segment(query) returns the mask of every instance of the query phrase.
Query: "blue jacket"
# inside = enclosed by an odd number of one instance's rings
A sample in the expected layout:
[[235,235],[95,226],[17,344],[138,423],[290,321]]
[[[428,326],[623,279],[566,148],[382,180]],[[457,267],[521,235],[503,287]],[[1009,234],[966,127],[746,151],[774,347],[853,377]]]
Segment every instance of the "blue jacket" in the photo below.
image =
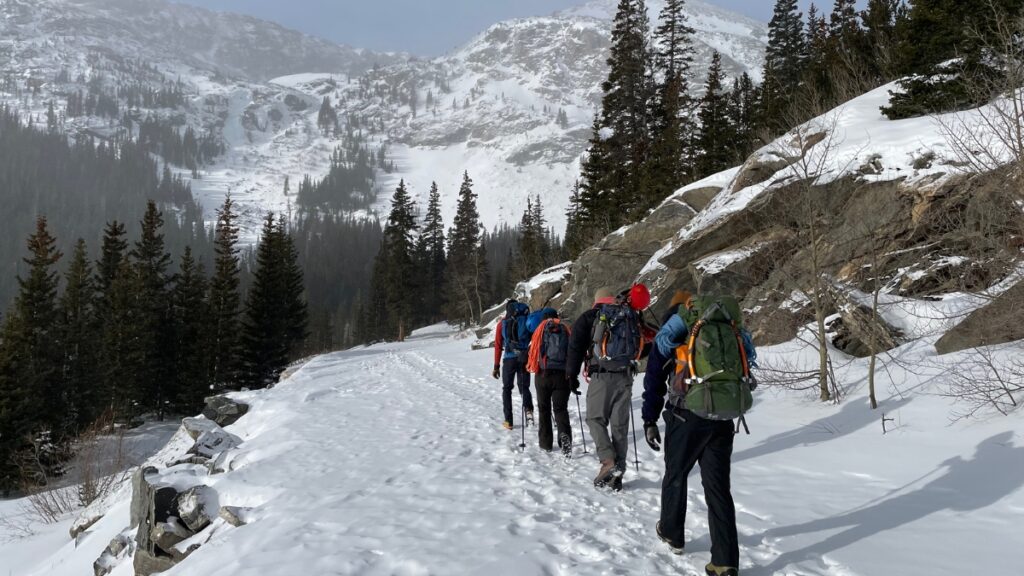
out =
[[[680,316],[676,313],[663,326],[655,338],[656,345],[664,358],[674,357],[674,350],[679,346],[685,344],[689,336],[689,328]],[[756,367],[757,352],[752,340],[752,336],[745,328],[741,328],[740,332],[743,342],[744,350],[751,367]]]

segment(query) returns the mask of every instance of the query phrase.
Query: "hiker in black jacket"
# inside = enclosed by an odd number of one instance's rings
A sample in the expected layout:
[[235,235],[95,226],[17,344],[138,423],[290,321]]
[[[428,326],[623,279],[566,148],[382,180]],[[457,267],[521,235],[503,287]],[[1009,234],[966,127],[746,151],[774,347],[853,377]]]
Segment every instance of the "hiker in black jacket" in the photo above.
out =
[[[571,383],[571,389],[577,393],[579,386],[578,376],[581,370],[585,370],[590,379],[587,394],[587,421],[601,465],[594,482],[596,487],[610,486],[614,490],[621,490],[628,449],[628,437],[631,409],[632,386],[635,366],[622,366],[604,369],[593,355],[595,325],[598,321],[599,311],[607,306],[625,304],[636,310],[645,309],[649,302],[649,294],[645,286],[637,285],[618,299],[609,288],[601,288],[596,292],[593,307],[582,313],[574,324],[567,356],[567,367],[566,374]],[[632,344],[639,352],[643,346],[639,316],[632,312],[625,317],[632,317],[638,341]]]

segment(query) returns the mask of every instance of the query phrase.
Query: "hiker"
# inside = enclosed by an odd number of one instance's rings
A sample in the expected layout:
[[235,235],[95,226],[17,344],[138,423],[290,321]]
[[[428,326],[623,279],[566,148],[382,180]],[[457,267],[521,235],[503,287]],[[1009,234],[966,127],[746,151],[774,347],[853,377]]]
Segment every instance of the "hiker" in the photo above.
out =
[[628,436],[631,413],[631,399],[633,378],[636,373],[636,363],[644,350],[639,313],[650,304],[650,294],[645,286],[639,284],[617,296],[609,288],[601,288],[595,294],[593,307],[581,314],[574,324],[569,346],[567,376],[572,390],[576,391],[579,387],[578,375],[582,367],[589,382],[586,401],[588,427],[596,445],[600,468],[593,484],[598,487],[610,486],[615,491],[621,490],[628,449]]
[[513,430],[512,389],[517,384],[525,412],[524,426],[533,423],[533,403],[530,388],[530,377],[527,366],[530,338],[526,320],[529,313],[529,306],[511,298],[506,304],[505,316],[498,322],[495,335],[494,365],[492,375],[495,380],[501,378],[503,385],[502,395],[504,418],[503,427],[507,430]]
[[546,308],[530,315],[528,326],[533,334],[530,346],[528,369],[532,374],[536,374],[536,389],[539,414],[538,436],[540,449],[550,452],[553,450],[552,419],[553,413],[557,432],[557,443],[563,455],[569,458],[572,448],[572,434],[568,410],[568,401],[572,391],[570,381],[566,377],[566,363],[571,332],[569,325],[563,323],[554,309]]
[[[685,547],[684,529],[687,501],[687,476],[694,466],[699,463],[708,511],[712,558],[706,569],[708,576],[738,576],[739,555],[735,511],[730,485],[731,457],[736,431],[731,420],[742,417],[754,402],[750,393],[757,386],[749,370],[755,365],[756,353],[750,335],[742,326],[742,313],[734,297],[703,296],[693,299],[683,299],[675,313],[669,317],[657,335],[645,379],[643,414],[645,439],[652,450],[659,451],[664,445],[666,469],[662,485],[660,521],[656,524],[656,535],[676,553],[681,554]],[[658,430],[657,417],[663,406],[666,430],[664,443]]]

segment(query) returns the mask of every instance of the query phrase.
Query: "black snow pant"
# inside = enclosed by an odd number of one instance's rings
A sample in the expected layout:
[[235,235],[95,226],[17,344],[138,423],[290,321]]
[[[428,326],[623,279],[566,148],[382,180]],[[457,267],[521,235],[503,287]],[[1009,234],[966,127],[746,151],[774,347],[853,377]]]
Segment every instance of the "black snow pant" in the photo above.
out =
[[687,508],[687,478],[695,464],[699,464],[707,507],[713,565],[738,567],[739,557],[735,507],[731,493],[730,480],[731,460],[735,430],[732,421],[715,421],[701,418],[689,411],[667,406],[663,414],[666,425],[664,451],[666,468],[662,488],[660,521],[662,534],[673,542],[685,543],[684,525]]
[[516,357],[504,359],[502,363],[503,400],[504,420],[510,423],[514,422],[513,418],[512,395],[513,386],[517,384],[525,409],[532,412],[534,407],[530,390],[530,375],[527,369],[527,363],[526,354],[524,353]]
[[[553,447],[552,419],[553,414],[559,440],[566,435],[571,443],[572,434],[568,410],[568,403],[571,392],[570,385],[563,370],[552,370],[538,373],[536,377],[536,389],[539,412],[538,425],[539,445],[541,449],[550,451]],[[561,440],[558,447],[562,447]]]

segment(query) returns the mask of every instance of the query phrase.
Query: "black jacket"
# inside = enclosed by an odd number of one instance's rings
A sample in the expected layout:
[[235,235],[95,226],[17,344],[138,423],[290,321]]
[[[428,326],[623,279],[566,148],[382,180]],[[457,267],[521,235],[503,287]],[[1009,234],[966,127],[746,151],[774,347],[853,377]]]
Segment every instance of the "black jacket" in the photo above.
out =
[[572,327],[571,337],[568,348],[566,373],[568,377],[577,376],[590,354],[594,324],[597,316],[597,308],[591,308],[581,314]]

